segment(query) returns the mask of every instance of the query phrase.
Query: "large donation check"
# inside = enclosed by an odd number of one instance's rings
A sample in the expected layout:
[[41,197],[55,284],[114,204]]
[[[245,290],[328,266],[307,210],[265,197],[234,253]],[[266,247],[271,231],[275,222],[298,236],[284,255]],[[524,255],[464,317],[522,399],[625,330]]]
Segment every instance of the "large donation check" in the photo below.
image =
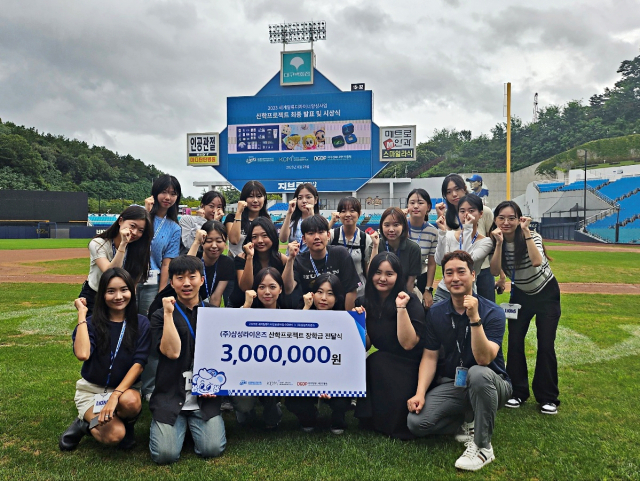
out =
[[192,394],[287,396],[317,396],[323,393],[336,397],[364,397],[366,393],[365,368],[366,355],[365,338],[365,316],[355,312],[306,310],[232,309],[206,308],[198,310],[198,316],[192,385]]

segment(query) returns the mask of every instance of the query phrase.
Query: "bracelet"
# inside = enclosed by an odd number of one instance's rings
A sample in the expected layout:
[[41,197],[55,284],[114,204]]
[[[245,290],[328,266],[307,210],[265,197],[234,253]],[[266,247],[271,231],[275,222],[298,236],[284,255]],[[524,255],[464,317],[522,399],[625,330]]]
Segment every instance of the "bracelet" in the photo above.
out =
[[241,219],[234,219],[234,222],[241,222]]
[[82,320],[84,321],[79,321],[77,325],[80,326],[82,324],[86,324],[87,322],[87,320]]
[[120,390],[114,389],[114,390],[113,392],[120,392],[118,393],[122,394],[125,392]]
[[406,306],[396,306],[396,309],[406,309]]
[[523,239],[526,241],[533,239],[532,238],[532,237],[528,237],[528,238]]
[[120,249],[116,250],[121,253],[126,253],[126,248],[125,251],[121,251]]

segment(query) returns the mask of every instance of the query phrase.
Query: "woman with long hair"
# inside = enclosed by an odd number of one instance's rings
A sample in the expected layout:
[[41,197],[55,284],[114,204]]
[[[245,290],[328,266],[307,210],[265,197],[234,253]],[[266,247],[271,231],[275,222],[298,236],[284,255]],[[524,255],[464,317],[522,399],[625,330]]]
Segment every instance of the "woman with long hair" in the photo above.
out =
[[202,228],[203,223],[214,220],[222,222],[226,206],[226,200],[220,192],[212,190],[207,192],[202,196],[199,209],[196,216],[190,215],[183,215],[180,219],[179,224],[181,228],[181,241],[182,245],[181,254],[187,252],[192,245],[195,239],[197,231]]
[[85,298],[79,298],[74,301],[78,312],[78,322],[72,336],[74,354],[82,363],[81,378],[76,384],[75,402],[79,415],[59,439],[60,450],[74,450],[84,435],[90,434],[99,442],[128,449],[134,446],[134,424],[141,412],[140,376],[145,366],[150,347],[150,328],[148,318],[137,314],[134,279],[121,267],[107,269],[100,279],[93,315],[89,317]]
[[243,242],[250,227],[252,222],[259,217],[265,217],[270,218],[266,208],[267,200],[267,193],[263,184],[258,181],[249,181],[243,186],[238,203],[237,212],[229,214],[225,219],[224,223],[228,233],[229,243],[229,255],[232,257],[239,255],[242,251]]
[[223,293],[229,281],[233,281],[235,277],[234,261],[223,253],[226,247],[227,235],[224,225],[216,220],[211,220],[204,223],[196,235],[188,254],[194,256],[200,256],[198,251],[202,248],[201,258],[204,269],[204,282],[200,289],[200,298],[208,302],[213,306],[220,307]]
[[415,394],[421,357],[425,326],[425,311],[417,297],[407,289],[403,280],[403,267],[397,256],[389,251],[375,255],[370,264],[364,296],[356,299],[357,312],[365,312],[367,332],[367,351],[372,345],[378,350],[368,356],[366,364],[367,397],[358,400],[355,415],[366,426],[370,426],[386,435],[402,439],[414,438],[407,428],[407,400]]
[[234,289],[230,297],[231,306],[240,307],[245,299],[245,292],[253,287],[255,275],[265,267],[273,267],[282,275],[287,257],[279,252],[279,244],[277,231],[272,221],[265,217],[259,217],[250,225],[243,243],[243,252],[234,258],[236,276]]
[[436,263],[434,258],[436,247],[438,241],[437,230],[429,221],[429,213],[432,207],[432,203],[431,198],[425,189],[417,188],[408,193],[407,200],[407,206],[409,238],[419,246],[421,251],[421,273],[416,280],[416,286],[423,297],[423,304],[425,308],[430,308],[433,303],[433,284],[436,268]]
[[[447,253],[457,250],[462,250],[470,254],[474,262],[475,272],[479,272],[482,264],[493,248],[493,244],[490,237],[486,237],[479,232],[478,226],[484,214],[483,204],[481,198],[474,194],[470,194],[461,198],[457,204],[457,215],[462,225],[462,229],[454,230],[447,230],[446,220],[444,214],[437,219],[438,233],[438,241],[435,256],[435,262],[440,266]],[[434,298],[434,303],[451,298],[443,279],[438,285]]]
[[[312,432],[316,426],[318,414],[318,399],[324,400],[332,410],[330,430],[333,434],[339,435],[343,433],[347,426],[345,418],[346,413],[350,407],[351,399],[347,397],[332,397],[327,394],[322,394],[318,397],[306,397],[298,396],[285,398],[285,405],[297,417],[304,432]],[[303,295],[304,303],[303,310],[328,310],[343,311],[345,306],[345,293],[339,278],[333,273],[324,273],[317,277],[311,291]]]
[[507,372],[512,381],[513,391],[512,398],[506,402],[506,407],[519,408],[529,397],[528,372],[525,351],[525,339],[531,320],[535,315],[536,321],[538,347],[535,371],[532,383],[533,392],[543,414],[556,414],[560,402],[559,397],[557,363],[555,348],[555,337],[561,313],[560,294],[559,285],[549,266],[549,258],[540,235],[529,229],[531,219],[522,215],[520,207],[514,201],[503,201],[494,210],[494,229],[491,233],[495,246],[491,264],[492,273],[497,273],[502,269],[511,280],[511,303],[520,305],[516,319],[508,318],[508,331]]
[[381,250],[395,254],[401,262],[403,269],[403,273],[405,277],[403,282],[408,292],[412,292],[415,284],[415,280],[421,272],[421,249],[415,242],[409,239],[409,232],[407,219],[405,213],[397,207],[389,207],[383,213],[380,220],[380,237],[378,241],[377,236],[372,236],[372,258]]
[[88,312],[87,316],[91,316],[94,306],[96,293],[102,273],[112,267],[122,267],[129,273],[136,283],[146,280],[149,267],[150,244],[153,234],[153,228],[148,212],[140,206],[130,206],[122,212],[116,221],[107,230],[90,241],[88,247],[90,254],[90,266],[88,278],[83,284],[79,297],[85,299]]
[[294,193],[294,197],[289,203],[289,207],[281,228],[279,237],[281,242],[289,242],[297,241],[300,245],[300,253],[304,252],[309,248],[302,241],[301,223],[305,219],[315,214],[319,214],[319,196],[317,190],[313,184],[309,183],[301,183],[296,189]]
[[[438,218],[444,215],[446,228],[448,230],[459,230],[462,223],[458,214],[458,207],[460,199],[470,194],[475,195],[473,192],[469,193],[467,185],[462,177],[457,174],[449,174],[444,179],[442,185],[442,196],[446,201],[436,205],[436,210]],[[480,269],[476,271],[476,283],[478,295],[495,302],[495,290],[497,289],[500,294],[504,291],[505,276],[503,272],[499,272],[500,280],[496,282],[490,268],[490,258],[486,257]],[[488,209],[484,214],[478,224],[478,230],[484,237],[489,237],[492,229],[493,217],[493,213]]]
[[[281,296],[284,291],[284,286],[282,277],[279,271],[271,266],[262,269],[255,275],[252,288],[245,292],[245,300],[241,308],[265,309],[280,309]],[[259,400],[263,406],[263,419],[268,430],[275,429],[279,424],[282,417],[282,411],[278,404],[279,396],[234,396],[230,398],[238,421],[241,425],[246,425],[255,419],[255,404]]]

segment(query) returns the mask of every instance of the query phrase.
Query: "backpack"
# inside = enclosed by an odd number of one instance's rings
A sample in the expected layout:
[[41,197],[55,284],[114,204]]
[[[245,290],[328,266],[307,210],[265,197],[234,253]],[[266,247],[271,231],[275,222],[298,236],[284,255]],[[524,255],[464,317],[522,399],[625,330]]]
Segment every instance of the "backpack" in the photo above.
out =
[[[361,260],[362,270],[363,274],[366,274],[365,252],[366,250],[366,238],[367,234],[363,231],[360,231],[360,243],[359,248],[361,252]],[[340,243],[340,232],[342,228],[338,227],[333,229],[333,239],[330,245],[344,245]]]

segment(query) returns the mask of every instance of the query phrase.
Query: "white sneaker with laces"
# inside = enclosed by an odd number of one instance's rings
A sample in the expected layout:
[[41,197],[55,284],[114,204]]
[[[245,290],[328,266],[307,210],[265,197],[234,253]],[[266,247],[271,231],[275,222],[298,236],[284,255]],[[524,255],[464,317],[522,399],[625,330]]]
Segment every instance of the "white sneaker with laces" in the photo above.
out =
[[458,442],[462,443],[466,443],[474,440],[474,421],[469,422],[471,423],[464,422],[460,427],[454,438]]
[[541,406],[541,413],[544,414],[549,414],[554,415],[558,413],[557,405],[553,403],[546,403]]
[[491,463],[495,458],[492,447],[486,448],[480,448],[472,441],[465,443],[467,447],[465,451],[458,459],[455,464],[456,468],[469,471],[477,471],[487,464]]

